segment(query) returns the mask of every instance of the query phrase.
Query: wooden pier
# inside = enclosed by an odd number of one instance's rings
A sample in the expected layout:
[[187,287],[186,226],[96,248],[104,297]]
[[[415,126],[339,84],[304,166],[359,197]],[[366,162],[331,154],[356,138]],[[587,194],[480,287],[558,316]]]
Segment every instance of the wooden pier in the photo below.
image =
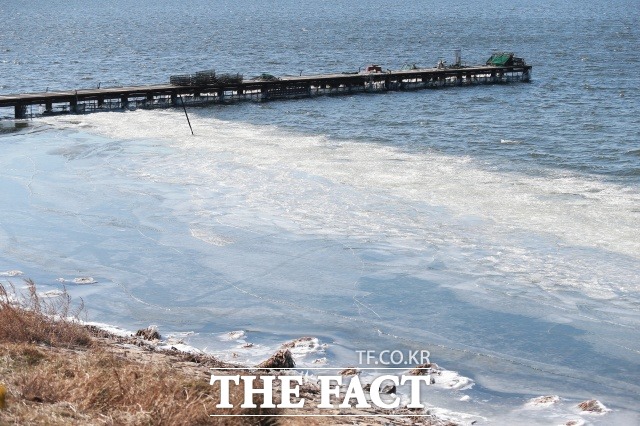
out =
[[199,105],[244,100],[256,100],[260,101],[325,95],[410,90],[482,84],[495,84],[530,80],[532,66],[523,64],[515,66],[461,66],[415,69],[383,72],[332,74],[246,80],[224,84],[207,84],[182,86],[170,84],[90,89],[9,95],[0,95],[0,108],[14,108],[14,118],[19,119],[42,115],[66,113],[81,113],[142,108],[159,108],[185,105]]

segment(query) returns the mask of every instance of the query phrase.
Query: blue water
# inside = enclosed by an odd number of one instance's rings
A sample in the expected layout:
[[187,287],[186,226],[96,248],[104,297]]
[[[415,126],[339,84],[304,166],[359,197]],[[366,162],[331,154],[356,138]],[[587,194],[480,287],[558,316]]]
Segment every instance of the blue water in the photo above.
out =
[[[0,273],[18,270],[37,281],[43,292],[67,286],[72,295],[85,299],[88,319],[134,329],[157,323],[162,333],[183,336],[188,343],[224,356],[232,350],[251,363],[289,339],[309,335],[328,345],[322,354],[333,367],[356,363],[355,350],[429,349],[435,362],[475,381],[468,390],[434,388],[427,397],[432,404],[471,414],[482,423],[558,424],[574,418],[600,424],[637,424],[640,420],[640,326],[640,124],[638,3],[633,1],[477,2],[292,2],[198,1],[186,3],[162,1],[0,3],[0,94],[166,82],[169,75],[213,68],[250,77],[266,71],[276,75],[352,71],[372,61],[394,70],[409,62],[432,67],[440,59],[453,60],[453,48],[461,48],[464,63],[483,63],[494,50],[511,50],[534,66],[532,83],[212,106],[189,111],[196,136],[191,136],[182,111],[172,110],[82,115],[13,122],[7,109],[0,124]],[[574,405],[587,398],[597,398],[614,411],[603,416],[579,415]],[[553,393],[563,400],[547,409],[524,409],[527,399]],[[219,335],[241,329],[256,350],[242,351]],[[96,284],[75,285],[78,277],[93,277]]]

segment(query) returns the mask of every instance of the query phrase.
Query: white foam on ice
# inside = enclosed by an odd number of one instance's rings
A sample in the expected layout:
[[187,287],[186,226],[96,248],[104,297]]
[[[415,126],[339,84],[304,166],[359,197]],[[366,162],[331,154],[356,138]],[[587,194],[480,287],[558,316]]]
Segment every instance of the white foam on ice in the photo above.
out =
[[234,330],[236,331],[231,331],[221,334],[218,335],[218,338],[223,341],[237,341],[245,338],[247,333],[243,330]]
[[550,395],[548,396],[541,396],[534,398],[530,399],[525,405],[527,407],[537,408],[544,407],[548,407],[558,403],[562,399],[556,395]]
[[72,283],[81,285],[94,284],[98,282],[92,277],[76,277],[71,281]]
[[6,271],[0,272],[0,276],[7,277],[13,277],[22,276],[23,274],[23,272],[18,270],[8,270],[10,271]]

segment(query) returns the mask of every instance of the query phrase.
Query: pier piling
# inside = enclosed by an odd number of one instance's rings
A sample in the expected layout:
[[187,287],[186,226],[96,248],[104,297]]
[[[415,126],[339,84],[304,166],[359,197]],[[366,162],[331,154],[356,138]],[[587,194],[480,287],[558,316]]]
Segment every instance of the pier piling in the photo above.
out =
[[14,113],[15,119],[22,119],[26,118],[27,113],[27,109],[26,105],[20,104],[16,104],[14,107]]

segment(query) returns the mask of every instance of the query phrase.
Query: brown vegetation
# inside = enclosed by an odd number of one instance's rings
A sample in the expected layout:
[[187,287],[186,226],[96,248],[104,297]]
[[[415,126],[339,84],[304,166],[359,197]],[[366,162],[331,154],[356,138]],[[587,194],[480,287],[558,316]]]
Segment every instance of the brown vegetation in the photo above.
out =
[[[209,385],[208,368],[192,369],[181,368],[185,362],[207,364],[207,357],[182,354],[172,357],[161,356],[141,361],[139,357],[127,357],[127,351],[114,351],[104,343],[105,336],[92,336],[89,329],[66,318],[70,316],[78,317],[81,307],[73,310],[67,293],[51,301],[38,298],[34,283],[27,280],[27,294],[21,297],[13,287],[0,285],[0,408],[0,424],[26,424],[57,425],[82,424],[177,425],[270,423],[267,415],[275,411],[256,409],[216,409],[214,405],[219,402],[218,388]],[[231,402],[236,408],[244,397],[241,385],[231,394]],[[210,414],[242,414],[265,415],[249,418],[231,417],[210,417]]]
[[[358,416],[342,418],[346,410],[313,410],[320,397],[317,386],[310,384],[301,385],[300,396],[310,401],[308,414],[329,414],[335,417],[273,417],[277,414],[301,414],[296,410],[252,409],[238,408],[245,398],[242,384],[230,388],[231,409],[218,409],[214,406],[220,402],[220,385],[210,385],[211,372],[208,367],[236,367],[204,354],[190,354],[177,351],[156,351],[154,344],[144,339],[161,337],[152,332],[126,338],[118,337],[92,326],[84,326],[77,320],[82,312],[82,303],[74,309],[66,290],[56,299],[40,298],[32,281],[26,281],[26,291],[23,296],[10,283],[7,287],[0,283],[0,425],[205,425],[210,424],[233,425],[254,425],[399,424],[444,424],[433,417],[412,417],[399,418],[385,415],[392,413],[373,409],[348,411]],[[289,368],[295,366],[291,352],[285,348],[258,366],[267,369]],[[244,415],[240,417],[214,417],[210,415]],[[233,374],[256,374],[237,370]],[[374,413],[383,417],[369,417]]]
[[38,296],[35,284],[30,280],[26,280],[27,288],[26,294],[19,294],[11,284],[8,289],[0,283],[0,342],[14,342],[42,344],[59,347],[89,347],[91,343],[90,333],[86,330],[67,318],[79,318],[83,308],[82,303],[73,310],[70,297],[66,291],[54,299],[43,299]]

